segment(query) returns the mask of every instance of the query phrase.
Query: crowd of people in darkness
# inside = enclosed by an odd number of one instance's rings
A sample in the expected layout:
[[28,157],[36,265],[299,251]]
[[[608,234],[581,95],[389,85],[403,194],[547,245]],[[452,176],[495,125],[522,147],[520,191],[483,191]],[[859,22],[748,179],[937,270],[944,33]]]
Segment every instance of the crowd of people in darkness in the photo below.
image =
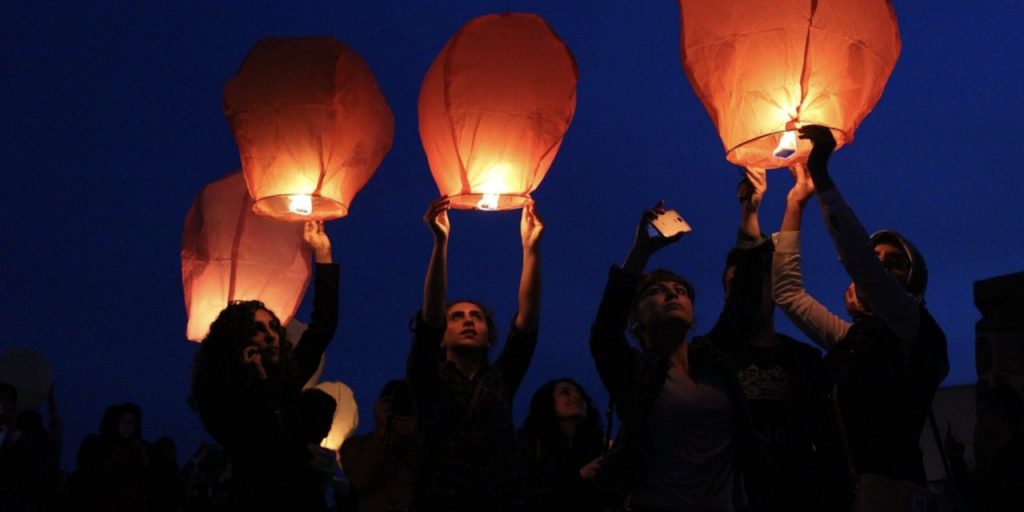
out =
[[[83,440],[72,473],[60,472],[61,424],[51,391],[47,426],[38,411],[17,412],[17,388],[0,382],[0,507],[5,511],[285,511],[613,511],[658,512],[935,510],[935,494],[927,485],[920,442],[934,396],[949,367],[945,335],[925,305],[927,267],[922,253],[902,234],[885,229],[869,235],[841,194],[827,165],[836,144],[830,129],[811,125],[798,132],[813,145],[806,163],[794,165],[780,230],[764,235],[757,210],[768,194],[764,169],[748,168],[736,191],[739,215],[735,247],[723,258],[721,314],[704,334],[694,334],[697,291],[682,271],[646,266],[653,254],[679,241],[683,233],[666,231],[661,221],[672,214],[661,201],[641,213],[632,243],[621,265],[611,265],[589,334],[589,351],[615,414],[604,421],[590,393],[574,377],[557,376],[533,392],[528,414],[517,429],[512,407],[540,338],[542,221],[534,203],[525,204],[521,218],[522,263],[516,311],[499,342],[499,321],[479,299],[448,299],[449,198],[442,197],[430,203],[423,220],[433,238],[420,307],[411,317],[412,342],[404,375],[389,381],[379,393],[370,432],[349,438],[335,454],[320,447],[337,407],[330,395],[305,386],[334,336],[338,320],[339,269],[322,222],[307,222],[304,235],[316,261],[312,318],[302,337],[291,344],[276,314],[258,301],[231,302],[216,318],[195,357],[189,402],[210,437],[181,468],[172,439],[144,440],[141,408],[133,403],[113,404],[103,414],[98,432]],[[979,412],[1001,420],[1003,446],[992,466],[972,476],[963,462],[963,444],[946,437],[957,510],[1018,510],[1024,498],[1012,479],[1024,466],[1024,410],[1020,395],[1009,386],[994,386],[979,395]],[[804,288],[799,246],[804,208],[815,195],[840,260],[852,281],[845,292],[846,318],[831,312]],[[775,332],[775,308],[781,309],[811,343]]]

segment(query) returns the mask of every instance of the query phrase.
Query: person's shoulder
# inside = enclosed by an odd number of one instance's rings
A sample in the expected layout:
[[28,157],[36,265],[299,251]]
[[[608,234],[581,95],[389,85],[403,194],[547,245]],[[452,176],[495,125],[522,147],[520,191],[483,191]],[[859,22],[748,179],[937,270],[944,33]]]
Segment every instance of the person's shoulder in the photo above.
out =
[[821,358],[823,353],[816,347],[781,333],[775,333],[775,337],[779,340],[778,346],[784,350],[795,354],[799,356],[806,357]]

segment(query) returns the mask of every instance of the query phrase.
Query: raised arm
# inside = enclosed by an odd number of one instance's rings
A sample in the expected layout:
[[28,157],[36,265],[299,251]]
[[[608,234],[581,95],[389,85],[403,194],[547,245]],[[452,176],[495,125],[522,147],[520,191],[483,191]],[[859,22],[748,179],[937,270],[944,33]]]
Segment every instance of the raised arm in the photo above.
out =
[[759,238],[761,234],[758,215],[758,208],[767,189],[766,171],[762,168],[744,168],[745,178],[739,184],[737,188],[737,198],[740,204],[740,230],[746,237]]
[[760,168],[745,168],[745,177],[737,186],[736,194],[740,210],[740,219],[736,245],[730,254],[728,265],[733,269],[732,279],[726,283],[726,300],[717,320],[708,333],[702,337],[718,345],[725,353],[733,353],[742,341],[756,335],[756,330],[770,324],[769,316],[772,312],[770,290],[768,285],[772,246],[760,231],[758,210],[767,189],[765,170]]
[[541,273],[540,241],[544,226],[535,209],[535,203],[531,202],[523,208],[520,226],[523,252],[522,270],[518,294],[518,310],[515,320],[515,327],[524,331],[531,331],[538,326],[542,288]]
[[450,207],[450,200],[445,195],[431,202],[423,218],[424,222],[433,234],[434,242],[424,282],[422,316],[427,325],[436,326],[444,325],[445,319],[447,276],[447,254],[450,225],[447,213]]
[[920,305],[893,276],[888,273],[876,254],[873,242],[851,208],[846,203],[829,174],[827,163],[836,144],[829,128],[811,125],[800,128],[800,137],[812,141],[813,147],[808,159],[809,174],[819,195],[819,200],[828,229],[843,265],[856,287],[856,295],[902,339],[908,343],[907,348],[915,342],[920,324]]
[[775,249],[772,262],[772,297],[776,304],[798,328],[814,342],[825,349],[830,349],[844,337],[849,329],[850,324],[830,311],[807,292],[803,283],[800,261],[800,232],[803,213],[807,202],[815,193],[814,185],[803,165],[797,164],[789,169],[794,178],[794,184],[787,195],[785,211],[780,232],[772,236]]
[[636,276],[642,275],[649,259],[658,250],[677,241],[682,237],[682,232],[671,237],[664,237],[659,234],[650,234],[651,222],[659,216],[665,213],[664,200],[659,200],[654,207],[644,211],[638,224],[635,233],[634,241],[622,265],[622,269]]
[[314,296],[310,322],[307,328],[296,345],[294,355],[299,364],[303,381],[313,375],[319,364],[322,355],[335,335],[338,322],[340,268],[333,262],[331,241],[325,230],[323,221],[311,221],[304,224],[304,239],[314,253],[315,267]]

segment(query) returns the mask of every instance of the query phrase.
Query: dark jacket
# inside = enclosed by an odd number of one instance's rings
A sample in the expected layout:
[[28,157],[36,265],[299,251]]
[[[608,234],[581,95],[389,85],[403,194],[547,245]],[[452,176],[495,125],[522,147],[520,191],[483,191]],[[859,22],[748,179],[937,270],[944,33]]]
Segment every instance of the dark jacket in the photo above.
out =
[[525,493],[524,466],[516,440],[512,406],[514,396],[527,370],[536,345],[537,330],[526,332],[512,326],[500,355],[492,363],[486,364],[470,379],[444,358],[441,343],[446,326],[430,326],[417,315],[414,324],[414,340],[407,366],[407,381],[413,394],[423,441],[422,457],[412,505],[412,510],[522,510]]
[[269,373],[268,379],[251,378],[232,382],[233,389],[227,393],[220,407],[207,407],[200,411],[204,426],[214,439],[224,447],[231,460],[238,508],[248,510],[272,510],[290,508],[298,510],[317,510],[325,507],[319,476],[310,467],[311,454],[306,445],[307,425],[302,397],[302,386],[313,375],[325,350],[334,336],[338,319],[339,268],[337,264],[316,264],[313,307],[309,325],[294,348],[291,359],[293,364]]
[[[669,359],[658,354],[641,352],[630,345],[625,333],[631,306],[637,294],[638,276],[614,266],[610,269],[607,286],[591,332],[590,347],[598,372],[614,403],[622,425],[612,451],[606,459],[599,476],[602,488],[623,495],[627,493],[644,462],[642,455],[643,438],[652,407],[663,388],[669,369]],[[736,429],[737,458],[735,466],[740,472],[754,464],[767,464],[766,459],[754,436],[743,393],[732,363],[716,345],[719,339],[736,339],[748,330],[760,304],[755,298],[762,290],[747,285],[759,267],[756,263],[761,256],[757,249],[763,247],[763,241],[758,245],[745,248],[736,271],[733,291],[714,327],[707,335],[695,339],[689,346],[689,370],[695,381],[712,380],[721,383],[733,406]]]

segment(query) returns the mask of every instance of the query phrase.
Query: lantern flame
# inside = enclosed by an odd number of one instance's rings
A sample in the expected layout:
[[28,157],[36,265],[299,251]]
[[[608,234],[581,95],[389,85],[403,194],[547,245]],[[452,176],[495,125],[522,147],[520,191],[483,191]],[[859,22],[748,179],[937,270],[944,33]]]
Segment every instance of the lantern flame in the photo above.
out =
[[773,152],[773,156],[777,158],[784,159],[791,157],[796,152],[797,146],[797,134],[795,130],[789,130],[784,132],[780,138],[779,142]]
[[491,211],[497,210],[500,204],[501,193],[511,186],[507,183],[510,177],[516,175],[516,168],[507,162],[502,161],[492,164],[481,173],[484,183],[478,187],[481,194],[481,199],[475,204],[476,208],[480,210]]
[[481,210],[496,210],[500,200],[500,194],[494,193],[483,193],[481,199],[477,202],[476,207]]
[[289,195],[289,211],[300,215],[309,216],[312,212],[312,197],[307,194]]

